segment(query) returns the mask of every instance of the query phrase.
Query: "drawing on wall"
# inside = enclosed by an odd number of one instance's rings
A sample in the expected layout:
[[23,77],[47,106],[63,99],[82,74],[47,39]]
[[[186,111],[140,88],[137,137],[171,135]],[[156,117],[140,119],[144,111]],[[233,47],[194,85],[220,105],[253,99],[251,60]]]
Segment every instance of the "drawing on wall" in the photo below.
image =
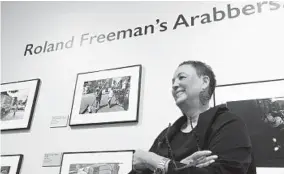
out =
[[119,163],[97,163],[83,164],[77,163],[75,164],[71,164],[69,170],[69,174],[119,174]]
[[1,174],[19,174],[20,172],[21,165],[23,157],[23,155],[19,154],[21,155],[1,155]]
[[5,83],[1,84],[1,130],[25,129],[30,127],[32,115],[33,115],[35,105],[38,92],[39,85],[40,79],[32,79],[34,80],[29,80],[17,82]]
[[242,118],[246,122],[251,139],[256,163],[257,167],[284,167],[284,92],[284,79],[267,81],[257,82],[251,82],[243,84],[234,84],[217,86],[215,93],[215,100],[217,105],[220,104],[226,103],[227,107],[234,113]]
[[134,65],[136,66],[123,67],[114,69],[110,69],[92,72],[82,73],[78,74],[76,84],[74,95],[73,102],[70,119],[70,126],[76,125],[93,124],[115,123],[120,122],[135,122],[138,120],[139,100],[140,91],[141,73],[141,65]]
[[61,165],[60,174],[124,174],[132,170],[132,162],[133,150],[126,150],[124,151],[115,151],[93,152],[75,152],[63,153],[62,163]]

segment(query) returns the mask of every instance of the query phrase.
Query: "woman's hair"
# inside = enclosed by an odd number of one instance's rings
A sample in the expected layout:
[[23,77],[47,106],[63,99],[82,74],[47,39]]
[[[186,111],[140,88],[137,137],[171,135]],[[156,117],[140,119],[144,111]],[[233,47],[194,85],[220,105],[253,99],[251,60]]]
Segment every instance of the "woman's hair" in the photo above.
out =
[[209,77],[210,79],[209,88],[208,93],[210,97],[211,99],[211,97],[214,92],[216,84],[216,80],[214,72],[213,72],[211,67],[208,65],[202,62],[198,61],[185,61],[183,62],[182,63],[178,65],[180,66],[185,65],[190,65],[194,67],[198,76],[201,77],[199,76],[205,75]]

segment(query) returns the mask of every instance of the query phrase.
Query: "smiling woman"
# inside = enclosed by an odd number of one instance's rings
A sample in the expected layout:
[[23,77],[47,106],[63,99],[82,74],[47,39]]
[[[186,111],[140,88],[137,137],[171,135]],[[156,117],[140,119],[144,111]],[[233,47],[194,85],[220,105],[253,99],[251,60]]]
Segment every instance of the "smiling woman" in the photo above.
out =
[[226,106],[222,105],[209,108],[209,101],[215,89],[216,81],[214,73],[210,67],[203,62],[195,61],[185,61],[179,65],[174,73],[172,81],[172,94],[177,106],[178,106],[184,115],[175,121],[173,125],[165,128],[155,140],[149,151],[138,150],[134,153],[133,166],[133,170],[128,174],[190,174],[256,174],[256,168],[252,151],[251,141],[245,124],[241,118],[230,112]]

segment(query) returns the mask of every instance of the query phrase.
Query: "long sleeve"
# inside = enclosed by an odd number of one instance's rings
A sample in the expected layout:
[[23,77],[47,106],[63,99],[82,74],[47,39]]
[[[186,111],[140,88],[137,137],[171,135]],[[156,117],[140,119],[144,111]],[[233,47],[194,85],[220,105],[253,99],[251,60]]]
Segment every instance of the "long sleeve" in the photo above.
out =
[[[166,129],[164,129],[158,136],[155,140],[150,149],[149,150],[150,152],[154,152],[157,153],[159,141],[161,141],[162,138],[166,132]],[[141,171],[141,173],[139,173],[133,170],[131,170],[131,172],[127,174],[152,174],[153,172],[149,169],[148,169],[144,171]]]
[[[213,132],[211,136],[208,137],[208,150],[211,150],[214,154],[218,155],[218,159],[213,163],[209,166],[202,168],[193,167],[189,167],[179,171],[175,170],[174,162],[170,162],[167,174],[247,174],[247,172],[252,160],[251,149],[251,144],[247,130],[245,125],[239,118],[229,119],[233,117],[226,118],[227,114],[224,114],[216,125],[213,125],[211,131]],[[176,161],[178,168],[185,165]]]

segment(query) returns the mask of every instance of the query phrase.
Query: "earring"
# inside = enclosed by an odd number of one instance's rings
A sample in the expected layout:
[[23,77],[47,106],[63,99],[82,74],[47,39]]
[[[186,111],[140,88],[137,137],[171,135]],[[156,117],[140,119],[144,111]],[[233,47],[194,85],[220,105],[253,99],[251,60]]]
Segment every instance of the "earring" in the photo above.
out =
[[206,105],[210,98],[209,95],[205,90],[206,89],[202,89],[202,90],[199,95],[200,102],[202,105]]

